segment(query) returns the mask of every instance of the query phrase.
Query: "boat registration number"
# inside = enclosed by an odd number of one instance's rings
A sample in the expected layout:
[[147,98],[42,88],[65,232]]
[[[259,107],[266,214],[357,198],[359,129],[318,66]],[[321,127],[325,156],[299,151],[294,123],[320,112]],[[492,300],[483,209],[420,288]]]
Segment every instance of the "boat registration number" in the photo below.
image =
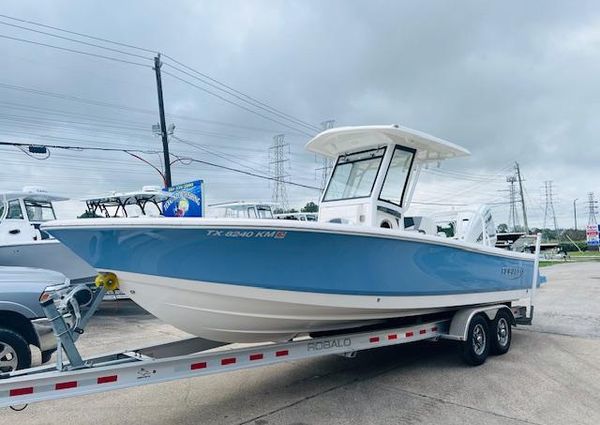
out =
[[241,238],[265,238],[282,239],[287,236],[287,232],[283,231],[267,230],[207,230],[207,236],[210,237]]

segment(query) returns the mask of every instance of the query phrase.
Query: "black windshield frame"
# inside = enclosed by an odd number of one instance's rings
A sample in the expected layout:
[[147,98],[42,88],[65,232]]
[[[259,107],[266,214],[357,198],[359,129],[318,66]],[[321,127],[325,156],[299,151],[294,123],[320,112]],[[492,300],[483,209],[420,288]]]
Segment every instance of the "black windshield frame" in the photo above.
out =
[[[323,197],[322,202],[333,202],[369,198],[373,195],[373,190],[377,181],[385,155],[387,151],[387,146],[381,146],[383,147],[372,148],[360,151],[348,153],[348,154],[338,156],[337,160],[326,188],[323,193]],[[369,152],[376,152],[378,151],[383,151],[382,154],[377,156],[377,158],[381,158],[368,195],[352,197],[331,199],[327,200],[326,197],[333,179],[335,171],[341,160],[349,156],[363,154]],[[371,160],[376,157],[365,157],[367,158],[344,162],[344,164],[352,164]]]
[[[378,200],[398,207],[402,208],[404,204],[406,192],[409,183],[413,172],[413,167],[417,151],[416,149],[407,147],[402,145],[395,145],[394,150],[386,171],[381,188],[378,195]],[[381,194],[384,188],[385,184],[387,180],[389,171],[392,165],[393,156],[397,150],[400,150],[411,153],[412,155],[407,174],[403,187],[399,205],[389,200],[381,198]]]

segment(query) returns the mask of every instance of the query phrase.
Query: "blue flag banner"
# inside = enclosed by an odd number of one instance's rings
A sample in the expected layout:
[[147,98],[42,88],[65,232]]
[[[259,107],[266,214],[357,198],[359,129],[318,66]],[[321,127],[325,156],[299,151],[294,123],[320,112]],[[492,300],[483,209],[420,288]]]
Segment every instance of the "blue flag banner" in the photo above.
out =
[[164,217],[202,217],[204,213],[203,179],[194,181],[169,187],[165,190],[172,196],[169,199],[163,202]]

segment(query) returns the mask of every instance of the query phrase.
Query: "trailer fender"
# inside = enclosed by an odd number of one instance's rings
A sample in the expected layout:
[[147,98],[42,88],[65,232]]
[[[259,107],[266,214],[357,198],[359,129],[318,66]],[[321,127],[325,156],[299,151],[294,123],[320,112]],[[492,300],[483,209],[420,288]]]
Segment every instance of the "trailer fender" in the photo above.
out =
[[473,317],[478,314],[484,314],[490,322],[494,320],[499,310],[505,310],[510,314],[512,326],[517,324],[511,309],[505,305],[491,305],[493,306],[475,307],[462,309],[455,313],[451,321],[448,334],[443,336],[441,338],[461,341],[465,341],[467,338],[468,328]]

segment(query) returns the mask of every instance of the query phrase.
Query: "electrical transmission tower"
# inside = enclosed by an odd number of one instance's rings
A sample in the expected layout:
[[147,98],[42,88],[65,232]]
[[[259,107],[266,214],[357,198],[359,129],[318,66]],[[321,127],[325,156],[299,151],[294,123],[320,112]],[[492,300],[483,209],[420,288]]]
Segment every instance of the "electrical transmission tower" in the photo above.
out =
[[278,204],[285,211],[287,211],[289,207],[287,195],[287,190],[286,186],[289,175],[289,159],[290,147],[289,143],[285,142],[285,134],[280,134],[273,137],[273,144],[269,149],[271,176],[273,177],[274,181],[272,196],[272,201]]
[[509,189],[510,208],[509,210],[508,227],[514,232],[518,231],[520,226],[518,213],[517,210],[517,192],[515,184],[518,180],[515,175],[506,177],[506,181],[510,184]]
[[543,228],[546,229],[548,219],[551,218],[554,227],[555,233],[556,231],[558,235],[558,229],[555,210],[554,207],[554,203],[553,182],[550,180],[544,182],[545,194],[545,202],[544,221]]
[[[320,181],[320,185],[321,191],[323,191],[327,182],[328,177],[330,172],[333,167],[333,163],[331,158],[327,157],[322,157],[321,161],[321,166],[314,171],[320,172],[321,176]],[[321,126],[323,131],[333,128],[335,124],[335,120],[329,120],[321,122]]]
[[588,225],[594,225],[598,224],[597,221],[596,215],[598,211],[598,207],[597,206],[598,202],[599,201],[595,200],[594,192],[589,192],[588,195]]

